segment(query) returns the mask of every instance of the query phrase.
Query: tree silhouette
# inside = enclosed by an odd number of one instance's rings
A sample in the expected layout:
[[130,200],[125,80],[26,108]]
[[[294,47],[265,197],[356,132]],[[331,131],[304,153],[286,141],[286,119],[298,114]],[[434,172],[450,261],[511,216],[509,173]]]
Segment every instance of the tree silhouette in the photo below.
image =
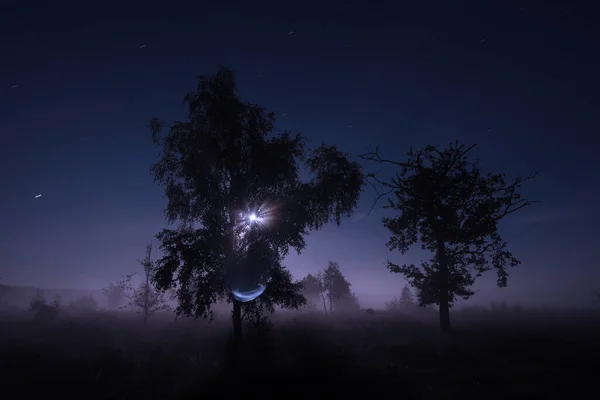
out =
[[413,297],[412,292],[408,284],[403,287],[403,288],[401,292],[400,299],[399,299],[401,307],[405,310],[409,310],[410,309],[414,306],[414,301]]
[[351,292],[349,296],[344,297],[338,301],[338,309],[344,312],[354,312],[360,310],[360,302],[355,292]]
[[413,294],[408,284],[406,284],[403,288],[400,295],[385,303],[385,307],[388,311],[406,313],[411,311],[416,305],[414,301]]
[[77,299],[69,302],[66,308],[72,311],[80,313],[96,311],[98,307],[96,301],[92,295],[88,295],[86,296],[78,297]]
[[124,286],[120,283],[109,283],[108,287],[102,289],[102,294],[107,298],[107,304],[108,308],[113,310],[117,309],[121,306],[125,299],[125,290]]
[[142,260],[138,260],[144,269],[144,281],[139,284],[136,289],[132,281],[134,274],[126,275],[124,280],[118,284],[124,288],[125,297],[129,299],[129,303],[124,307],[132,306],[142,311],[143,315],[144,324],[147,325],[149,316],[159,311],[165,311],[170,308],[165,297],[164,293],[154,288],[151,279],[154,268],[154,264],[151,259],[152,244],[147,245],[146,257]]
[[399,312],[401,308],[400,305],[400,301],[398,297],[395,297],[390,300],[385,302],[385,309],[392,312]]
[[324,309],[325,314],[328,314],[327,309],[327,302],[326,298],[327,296],[324,281],[324,271],[320,271],[315,277],[318,282],[320,289],[320,293],[322,302]]
[[141,282],[137,287],[132,283],[132,279],[135,274],[125,275],[125,279],[121,282],[125,288],[125,296],[128,300],[127,304],[121,307],[121,308],[125,309],[129,307],[139,310],[143,315],[144,324],[146,325],[150,316],[159,311],[166,311],[170,308],[165,298],[163,293],[152,287],[152,282],[148,281]]
[[33,313],[33,316],[36,321],[47,322],[52,321],[57,319],[60,306],[60,299],[58,296],[52,303],[48,303],[44,295],[43,291],[38,289],[35,296],[31,299],[29,307],[29,311]]
[[[160,160],[150,168],[156,180],[164,187],[168,202],[165,214],[170,223],[179,222],[179,229],[166,229],[157,235],[164,255],[157,263],[154,278],[159,288],[168,289],[177,286],[178,300],[177,313],[199,317],[212,317],[212,304],[223,299],[233,303],[234,342],[239,344],[242,336],[242,302],[232,296],[232,290],[242,281],[267,283],[269,271],[278,270],[281,261],[291,247],[300,253],[305,247],[304,236],[311,230],[319,229],[332,220],[339,224],[342,217],[351,215],[355,208],[364,182],[361,167],[334,146],[322,145],[307,153],[304,137],[287,131],[279,135],[273,135],[275,119],[273,113],[268,113],[260,106],[242,101],[237,93],[234,73],[227,68],[221,66],[215,75],[199,77],[196,90],[185,97],[189,112],[187,121],[171,124],[167,134],[161,135],[162,122],[155,118],[151,124],[154,141],[162,150]],[[285,299],[291,292],[278,290],[273,293],[283,297],[271,299],[276,304],[295,305]],[[309,181],[302,181],[299,177],[302,161],[309,176]]]
[[341,271],[338,263],[331,261],[329,261],[328,267],[323,272],[322,278],[323,280],[323,286],[326,296],[329,301],[329,312],[333,314],[333,303],[340,305],[350,306],[354,304],[358,304],[356,298],[350,289],[351,285],[344,276]]
[[242,318],[251,327],[259,330],[268,325],[268,315],[274,312],[274,307],[277,303],[283,308],[291,309],[292,308],[296,309],[305,304],[306,300],[301,293],[302,282],[292,282],[292,277],[289,271],[279,264],[274,264],[270,272],[270,281],[264,293],[253,301],[244,304]]
[[363,159],[399,166],[401,171],[390,181],[381,181],[372,173],[367,178],[375,187],[382,186],[387,190],[378,193],[378,198],[394,193],[393,199],[388,199],[388,207],[400,213],[396,216],[383,218],[383,224],[391,231],[391,237],[386,245],[391,250],[399,250],[404,254],[413,244],[420,242],[423,249],[431,251],[434,257],[418,266],[386,263],[392,272],[402,273],[417,290],[420,305],[439,304],[440,325],[443,332],[450,331],[449,309],[457,297],[467,299],[475,293],[469,288],[483,272],[495,269],[497,274],[497,286],[502,287],[507,285],[507,266],[513,267],[521,263],[506,248],[506,243],[497,231],[498,222],[506,216],[532,204],[517,192],[522,183],[533,178],[534,174],[507,184],[503,174],[483,174],[477,161],[469,162],[466,154],[475,147],[457,143],[442,149],[438,146],[429,146],[417,151],[409,150],[407,162],[398,162],[382,158],[377,151],[361,155]]
[[306,299],[308,304],[313,308],[316,309],[319,302],[322,300],[325,313],[327,313],[327,309],[325,301],[325,296],[323,286],[322,277],[320,273],[316,276],[309,274],[301,281],[302,285],[302,293]]

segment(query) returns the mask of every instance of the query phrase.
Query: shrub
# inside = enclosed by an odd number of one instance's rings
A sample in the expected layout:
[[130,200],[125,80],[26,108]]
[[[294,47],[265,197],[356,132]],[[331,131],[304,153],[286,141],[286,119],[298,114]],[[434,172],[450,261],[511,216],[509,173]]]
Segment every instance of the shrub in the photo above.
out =
[[50,322],[56,320],[58,316],[60,305],[60,298],[57,297],[52,303],[48,303],[43,294],[43,292],[38,290],[36,294],[32,299],[30,303],[29,311],[33,313],[34,320],[41,322]]

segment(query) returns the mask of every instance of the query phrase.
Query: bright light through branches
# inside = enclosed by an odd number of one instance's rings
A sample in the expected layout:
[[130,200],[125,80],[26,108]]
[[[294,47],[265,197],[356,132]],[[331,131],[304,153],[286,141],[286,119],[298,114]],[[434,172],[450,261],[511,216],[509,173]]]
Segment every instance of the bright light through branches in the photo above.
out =
[[246,211],[239,212],[239,218],[238,223],[243,230],[253,229],[255,227],[262,227],[266,226],[268,222],[273,218],[275,210],[271,207],[269,207],[262,203],[258,208],[254,209],[250,208]]
[[254,210],[250,208],[246,211],[239,211],[235,231],[238,239],[243,239],[248,231],[255,229],[260,229],[265,228],[273,216],[273,210],[263,204]]
[[[238,244],[242,249],[248,245],[244,240],[246,233],[252,230],[264,228],[266,224],[273,216],[273,210],[263,205],[253,211],[251,209],[246,212],[239,212],[235,232],[239,241]],[[235,277],[231,288],[231,292],[234,298],[238,301],[245,303],[252,301],[261,296],[266,289],[269,279],[265,281],[261,278],[261,281],[245,281],[249,278],[244,278],[243,274]],[[256,266],[245,266],[252,268]]]

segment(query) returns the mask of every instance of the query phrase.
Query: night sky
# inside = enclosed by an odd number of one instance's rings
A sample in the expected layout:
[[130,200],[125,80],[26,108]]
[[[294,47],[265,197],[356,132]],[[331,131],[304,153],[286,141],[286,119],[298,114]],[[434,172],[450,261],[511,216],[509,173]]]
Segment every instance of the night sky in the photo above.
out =
[[[500,227],[514,254],[524,263],[512,272],[507,289],[495,289],[493,272],[483,279],[471,303],[505,300],[527,304],[582,304],[592,300],[593,290],[600,288],[599,241],[600,162],[597,153],[600,143],[599,29],[594,11],[568,2],[487,1],[351,2],[308,2],[262,1],[172,2],[43,2],[0,1],[0,274],[3,284],[95,289],[140,268],[136,260],[144,256],[145,246],[166,223],[162,212],[166,204],[161,188],[154,184],[148,166],[158,158],[148,126],[151,118],[185,119],[184,94],[195,88],[195,76],[214,73],[220,63],[235,70],[242,98],[276,111],[278,130],[290,128],[306,135],[312,145],[328,142],[354,154],[379,145],[384,156],[401,160],[411,145],[444,144],[454,140],[480,144],[475,153],[486,169],[516,177],[542,167],[542,174],[521,193],[542,202],[505,221]],[[382,210],[369,211],[375,194],[367,189],[354,218],[309,236],[305,253],[288,257],[287,264],[296,278],[325,267],[330,259],[338,262],[364,306],[377,306],[398,293],[405,281],[386,270],[384,260],[418,262],[427,256],[416,250],[403,256],[384,247],[388,234],[381,224]],[[381,168],[375,164],[364,164],[369,172]]]

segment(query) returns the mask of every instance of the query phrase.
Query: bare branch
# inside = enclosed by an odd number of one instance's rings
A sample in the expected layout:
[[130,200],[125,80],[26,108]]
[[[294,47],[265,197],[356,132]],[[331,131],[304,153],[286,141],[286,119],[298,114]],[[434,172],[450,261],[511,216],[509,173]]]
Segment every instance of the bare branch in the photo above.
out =
[[[376,195],[368,214],[370,215],[379,201],[379,200],[392,194],[399,186],[399,176],[396,172],[396,178],[388,182],[380,180],[377,176],[380,172],[367,174],[365,178],[366,182],[372,187]],[[374,151],[370,151],[367,147],[365,153],[358,155],[358,157],[364,160],[370,161],[402,167],[405,167],[409,164],[384,158],[379,153],[379,147],[376,147]],[[383,191],[378,190],[378,185],[387,189]]]
[[516,199],[516,190],[520,187],[522,183],[532,180],[537,176],[540,171],[540,168],[524,178],[518,178],[510,185],[502,189],[506,194],[511,199],[501,214],[497,216],[496,220],[499,220],[512,213],[535,203],[539,203],[539,201],[532,200],[520,199],[513,201],[513,199]]
[[[372,174],[368,174],[366,177],[366,182],[372,187],[375,192],[376,196],[370,209],[368,213],[370,215],[373,210],[380,199],[389,195],[394,191],[395,187],[392,185],[377,178],[379,172]],[[380,192],[377,185],[380,185],[388,188],[389,189],[383,192]]]
[[407,163],[395,161],[381,157],[379,153],[379,147],[375,147],[375,151],[371,151],[367,148],[365,153],[358,155],[358,157],[364,160],[377,162],[381,163],[385,163],[402,167],[406,167],[408,165]]

